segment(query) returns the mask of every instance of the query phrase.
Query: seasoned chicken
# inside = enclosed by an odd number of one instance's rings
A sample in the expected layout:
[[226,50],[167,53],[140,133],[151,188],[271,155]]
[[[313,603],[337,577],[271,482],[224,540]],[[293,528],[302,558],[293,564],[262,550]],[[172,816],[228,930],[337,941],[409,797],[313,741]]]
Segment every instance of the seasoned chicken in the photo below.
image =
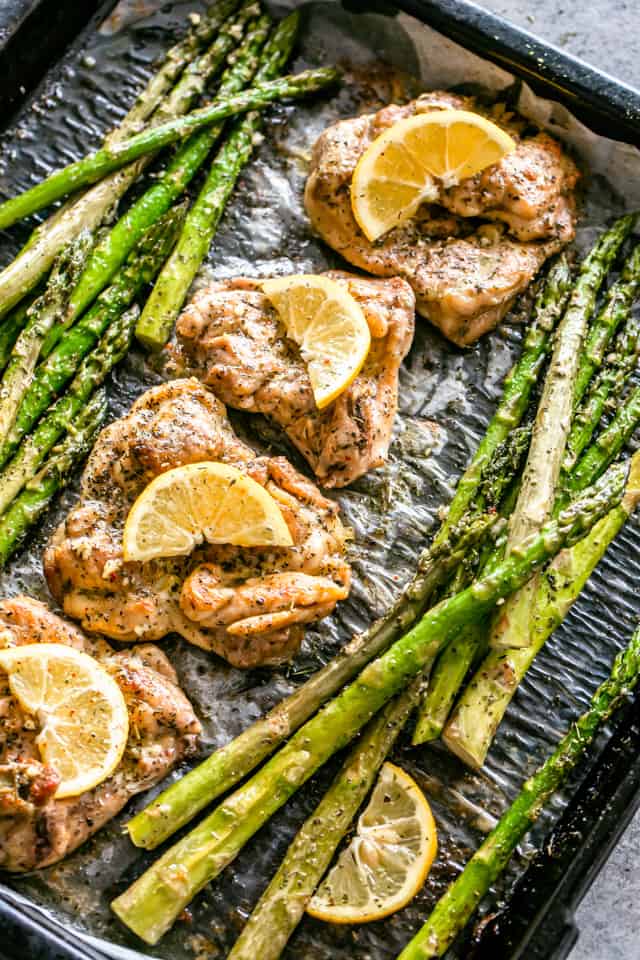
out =
[[0,670],[0,708],[3,714],[0,729],[0,869],[16,872],[46,867],[70,853],[119,812],[131,797],[155,785],[184,757],[193,752],[201,728],[191,706],[177,684],[175,672],[162,652],[156,646],[144,645],[117,653],[103,640],[91,640],[39,602],[24,596],[0,602],[0,647],[39,643],[65,643],[97,658],[115,679],[125,697],[130,719],[129,739],[122,759],[114,774],[95,788],[77,797],[54,800],[60,778],[56,771],[41,762],[36,741],[38,730],[35,720],[24,712],[10,691],[6,676]]
[[[80,621],[86,629],[123,641],[155,640],[175,631],[196,645],[215,652],[240,667],[279,663],[293,657],[301,641],[304,624],[326,616],[349,593],[350,569],[344,557],[345,534],[336,507],[283,458],[260,457],[232,432],[223,403],[194,379],[182,379],[153,388],[137,400],[128,415],[108,426],[99,436],[84,472],[80,502],[58,528],[45,552],[44,565],[49,587],[68,615]],[[160,473],[176,466],[208,460],[233,464],[265,487],[278,502],[293,539],[293,547],[251,548],[204,544],[189,556],[143,562],[123,562],[122,530],[131,505],[147,484]]]
[[365,365],[350,387],[322,411],[316,407],[308,374],[297,345],[288,338],[278,315],[261,289],[261,281],[241,278],[215,283],[198,292],[177,323],[177,336],[183,364],[211,388],[229,406],[266,415],[280,425],[308,461],[323,487],[341,487],[386,461],[397,404],[399,367],[413,339],[415,301],[410,287],[403,279],[374,280],[334,271],[326,275],[344,285],[360,305],[370,328],[371,346]]
[[493,116],[517,140],[517,148],[499,163],[451,188],[441,190],[437,206],[423,205],[412,220],[395,228],[374,243],[369,242],[355,222],[350,203],[350,183],[360,155],[379,134],[399,120],[416,113],[451,107],[479,111],[473,99],[438,92],[424,95],[404,106],[389,105],[377,113],[340,121],[326,129],[315,144],[304,199],[311,222],[321,237],[350,263],[379,276],[400,276],[407,280],[415,291],[417,310],[435,324],[452,341],[462,346],[470,344],[499,322],[548,257],[572,239],[575,227],[574,190],[579,175],[576,167],[557,142],[544,133],[522,137],[516,132],[521,124]]

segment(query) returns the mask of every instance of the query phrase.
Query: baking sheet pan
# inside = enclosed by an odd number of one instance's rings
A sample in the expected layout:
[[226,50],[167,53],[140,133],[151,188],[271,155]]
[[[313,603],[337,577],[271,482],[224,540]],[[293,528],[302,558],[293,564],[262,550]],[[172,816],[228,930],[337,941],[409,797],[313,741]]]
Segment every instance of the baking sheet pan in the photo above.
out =
[[[521,329],[517,309],[507,324],[468,352],[458,351],[422,322],[402,376],[399,419],[389,465],[338,496],[347,519],[358,534],[352,558],[356,580],[351,598],[332,619],[311,630],[302,655],[289,670],[241,672],[172,639],[165,644],[206,724],[203,752],[224,742],[288,691],[350,635],[384,607],[410,573],[413,564],[496,402],[502,378],[518,349]],[[610,551],[572,613],[537,661],[514,702],[483,774],[471,774],[438,747],[409,750],[404,740],[394,756],[428,790],[440,828],[441,854],[425,889],[408,908],[389,920],[361,928],[334,929],[310,920],[303,923],[285,955],[290,958],[375,960],[394,957],[525,778],[587,701],[640,612],[633,585],[637,580],[636,524],[630,524]],[[321,128],[339,115],[351,115],[393,95],[388,81],[405,82],[397,70],[434,70],[435,61],[450,62],[443,36],[428,35],[420,23],[399,20],[386,4],[382,12],[365,12],[374,5],[305,4],[307,20],[297,66],[340,60],[350,68],[350,81],[335,99],[273,110],[267,142],[243,178],[212,249],[208,276],[320,269],[339,261],[309,233],[300,202],[308,148]],[[81,34],[3,136],[0,146],[0,190],[11,192],[82,152],[123,113],[156,57],[170,42],[171,31],[183,24],[194,3],[176,2],[119,26],[114,20]],[[12,880],[4,903],[24,896],[47,913],[34,912],[34,927],[47,926],[42,955],[60,955],[69,939],[68,956],[139,956],[138,945],[110,916],[107,903],[139,870],[149,856],[134,850],[121,834],[123,815],[64,863],[32,877]],[[148,957],[224,956],[297,826],[317,800],[334,767],[324,771],[260,833],[226,873],[196,900],[190,925],[180,924]],[[606,177],[611,148],[601,143],[600,160],[592,164],[579,243],[589,243],[599,225],[637,199],[617,194]],[[71,490],[2,577],[1,592],[46,594],[39,566],[42,544],[75,496]],[[156,376],[135,351],[111,382],[111,413],[118,416]],[[256,444],[296,457],[263,420],[234,417],[234,424]],[[584,767],[535,828],[531,840],[538,843],[560,819],[586,771]],[[503,898],[526,869],[532,847],[525,844],[497,893]],[[2,239],[1,254],[5,263],[28,229],[26,225]],[[437,80],[453,85],[490,76],[470,68]],[[507,76],[503,95],[513,98],[519,93]],[[558,940],[542,956],[560,958]],[[553,122],[567,123],[567,116],[553,108]],[[41,948],[32,938],[28,942],[29,956]],[[469,956],[467,944],[458,955]]]

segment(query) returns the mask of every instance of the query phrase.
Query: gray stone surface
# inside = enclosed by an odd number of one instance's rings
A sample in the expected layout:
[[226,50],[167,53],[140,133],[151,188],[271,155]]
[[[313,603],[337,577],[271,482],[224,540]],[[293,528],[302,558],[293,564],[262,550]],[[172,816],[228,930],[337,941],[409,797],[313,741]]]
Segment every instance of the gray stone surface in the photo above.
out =
[[[633,86],[640,88],[640,4],[639,0],[527,0],[477,0],[481,5]],[[638,813],[578,909],[576,918],[580,931],[579,939],[570,956],[570,960],[640,960],[640,946],[640,817]]]

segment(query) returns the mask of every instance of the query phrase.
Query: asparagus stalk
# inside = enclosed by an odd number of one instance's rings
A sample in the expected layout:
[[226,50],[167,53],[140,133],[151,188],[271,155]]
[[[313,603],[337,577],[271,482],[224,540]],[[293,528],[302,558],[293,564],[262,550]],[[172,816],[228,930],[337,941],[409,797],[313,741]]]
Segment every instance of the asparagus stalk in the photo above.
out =
[[[413,743],[417,744],[435,739],[441,735],[464,679],[487,643],[487,627],[482,625],[462,631],[441,654],[433,670],[413,735]],[[585,457],[584,466],[563,478],[565,490],[556,498],[555,513],[562,509],[573,495],[595,480],[617,456],[640,420],[640,405],[632,402],[604,435],[602,445],[593,445]],[[627,325],[619,339],[617,367],[611,362],[598,379],[584,406],[584,417],[586,422],[587,410],[591,413],[592,425],[576,421],[567,442],[567,449],[571,444],[576,452],[581,452],[600,418],[604,404],[614,382],[622,386],[634,363],[637,340],[637,321],[630,316]],[[609,297],[609,303],[625,304],[628,312],[631,285],[637,266],[632,256],[625,266],[625,286],[619,285],[617,294]],[[451,736],[461,756],[467,753],[466,738],[455,725],[453,716],[452,725],[445,738]],[[481,678],[489,661],[485,661],[475,677],[479,690],[473,702],[490,696]],[[488,714],[477,733],[478,742],[489,744],[495,732],[486,730],[490,719]],[[605,308],[594,323],[596,327],[611,323],[612,311]],[[507,705],[503,703],[496,710],[496,728]],[[466,698],[462,697],[461,710],[465,710]],[[527,657],[525,671],[532,661]],[[510,610],[507,600],[505,618]],[[604,342],[600,333],[596,342]],[[540,649],[538,636],[535,650]],[[531,589],[534,602],[536,593]],[[494,459],[500,460],[499,452]]]
[[[214,126],[195,135],[182,145],[169,164],[163,175],[140,196],[96,247],[71,297],[65,325],[70,325],[103,289],[146,229],[170,208],[198,171],[219,135],[222,126]],[[222,97],[238,92],[250,83],[257,66],[259,52],[267,37],[271,21],[265,14],[249,24],[245,39],[233,54],[233,60],[221,78],[216,95]],[[208,56],[199,59],[208,61],[204,68],[197,60],[188,76],[209,76],[213,71],[211,61],[217,66],[221,57],[220,51],[232,48],[240,31],[244,30],[248,16],[256,8],[253,3],[242,16],[224,26]],[[196,91],[189,89],[185,96],[185,110]],[[175,115],[180,112],[171,108],[169,115]]]
[[9,361],[14,346],[27,321],[27,314],[30,307],[42,292],[39,288],[23,300],[6,318],[0,326],[0,370],[4,370]]
[[473,664],[478,658],[480,651],[487,649],[489,622],[483,621],[478,624],[465,627],[449,642],[438,658],[431,673],[412,738],[412,744],[417,745],[438,739],[441,735],[463,683]]
[[585,536],[599,520],[623,501],[629,512],[640,496],[640,453],[634,457],[632,472],[628,463],[614,465],[588,492],[502,563],[489,576],[479,580],[464,591],[432,608],[416,625],[381,656],[367,666],[354,681],[292,735],[291,740],[239,789],[225,800],[190,833],[172,847],[111,905],[123,922],[147,943],[156,944],[197,892],[232,861],[247,841],[326,760],[347,744],[379,709],[411,680],[429,667],[442,645],[459,629],[484,617],[498,601],[520,587],[543,564],[552,558],[565,546]]
[[617,338],[614,350],[606,359],[606,363],[595,379],[582,405],[575,415],[567,444],[563,466],[565,477],[573,469],[584,450],[590,442],[610,398],[616,400],[621,397],[628,379],[636,368],[640,351],[640,319],[630,316],[625,326]]
[[616,459],[628,442],[640,422],[640,387],[636,387],[620,405],[617,413],[609,425],[601,432],[587,449],[568,478],[558,506],[558,510],[566,503],[568,498],[588,484],[605,470],[608,465]]
[[610,341],[623,320],[627,318],[632,304],[640,289],[640,245],[637,245],[624,263],[618,280],[609,291],[602,309],[591,326],[585,341],[584,348],[580,355],[579,366],[574,389],[575,406],[579,405],[589,384],[597,370],[601,367]]
[[[412,737],[413,745],[437,739],[441,734],[463,682],[473,664],[482,654],[487,646],[490,621],[484,621],[465,627],[449,642],[439,656],[431,672]],[[505,541],[500,537],[491,547],[485,547],[479,566],[480,575],[487,575],[504,557]],[[512,486],[501,506],[501,516],[508,517],[512,511],[517,493],[517,486]],[[512,446],[518,447],[519,441],[511,435],[504,444],[507,449]],[[462,588],[454,579],[449,587],[450,595]],[[529,431],[529,427],[522,427],[512,433],[522,432],[524,438]],[[486,494],[489,504],[497,505],[491,495]],[[517,470],[517,462],[509,464],[511,469]],[[498,453],[495,461],[500,461],[503,457]],[[495,490],[496,494],[502,484],[498,483]]]
[[484,469],[479,487],[479,493],[486,507],[491,509],[498,509],[514,480],[520,473],[529,448],[532,430],[528,423],[511,430],[503,442],[497,446],[490,461]]
[[[426,685],[411,743],[416,745],[437,739],[440,735],[464,680],[473,664],[488,644],[489,621],[467,627],[453,637],[437,658]],[[514,429],[496,450],[492,459],[485,469],[479,488],[480,499],[490,509],[497,509],[508,490],[509,492],[501,510],[502,517],[508,517],[512,511],[517,491],[512,482],[519,472],[522,460],[526,455],[531,434],[531,427],[527,425]],[[490,547],[486,546],[475,567],[479,574],[484,574],[503,558],[505,545],[504,538],[499,538]],[[474,570],[473,559],[460,565],[447,587],[447,595],[453,595],[463,589],[474,576],[469,577],[467,566]]]
[[52,499],[71,480],[72,472],[88,453],[106,412],[107,403],[105,391],[97,391],[76,422],[74,432],[69,432],[61,444],[51,452],[39,474],[33,478],[0,519],[0,565],[5,563],[18,547],[30,529],[42,515]]
[[156,126],[152,126],[126,140],[106,146],[52,174],[39,184],[0,205],[0,230],[8,226],[84,186],[95,182],[113,171],[146,154],[154,152],[206,127],[219,123],[235,115],[264,108],[275,101],[300,98],[325,89],[337,83],[340,75],[334,68],[325,68],[306,71],[254,86],[243,92],[217,100],[209,105]]
[[201,50],[212,40],[227,18],[231,16],[239,5],[239,0],[218,0],[207,9],[203,17],[187,33],[183,39],[169,49],[164,58],[161,67],[151,78],[119,126],[106,137],[106,144],[122,141],[130,134],[139,131],[157,108],[162,108],[166,96],[184,71],[192,75],[202,73],[202,65],[193,67],[193,61]]
[[70,295],[86,261],[93,240],[90,231],[83,232],[63,250],[54,265],[44,293],[32,304],[27,313],[27,323],[16,342],[0,385],[0,445],[6,441],[16,416],[24,391],[31,381],[37,363],[44,338],[56,322],[60,322]]
[[[543,645],[564,617],[609,544],[621,528],[625,519],[624,513],[613,512],[590,536],[591,544],[579,544],[559,557],[541,577],[533,602],[530,647],[491,651],[480,665],[453,712],[445,729],[443,739],[449,748],[471,766],[482,767],[495,733],[516,690]],[[575,496],[588,485],[594,483],[621,451],[640,422],[640,388],[636,388],[608,427],[588,449],[567,480],[564,490],[557,500],[554,510],[556,516],[565,506],[571,496]],[[461,645],[460,650],[470,666],[475,651],[470,651],[469,646]],[[549,593],[557,581],[559,591],[557,604]],[[457,691],[450,691],[450,704]],[[445,690],[445,682],[441,679],[440,690]],[[448,670],[455,668],[449,659]],[[562,588],[563,576],[567,582]]]
[[[0,318],[25,296],[48,270],[59,251],[82,229],[94,230],[107,215],[138,175],[139,169],[136,165],[116,172],[67,204],[36,229],[24,249],[0,274]],[[202,46],[206,44],[237,5],[237,0],[218,0],[207,12],[198,27],[190,31],[185,38],[169,51],[159,70],[152,76],[147,85],[121,123],[107,138],[107,144],[117,142],[139,131],[142,125],[161,104],[169,106],[176,101],[171,96],[164,98],[180,74]]]
[[551,335],[565,308],[571,287],[571,273],[566,259],[561,255],[552,265],[535,302],[531,323],[527,332],[520,358],[505,379],[502,397],[473,458],[459,482],[445,520],[435,539],[436,543],[447,536],[449,527],[458,523],[476,496],[483,473],[491,462],[499,446],[504,442],[511,431],[519,425],[528,407],[532,392],[549,351],[551,343]]
[[559,743],[554,752],[526,783],[513,803],[467,864],[463,871],[440,899],[424,926],[401,953],[398,960],[427,960],[443,955],[467,923],[480,902],[504,869],[514,851],[553,794],[566,780],[593,740],[600,727],[608,721],[622,700],[626,698],[636,685],[640,674],[640,628],[632,636],[628,647],[615,657],[610,676],[594,693],[587,711],[579,717]]
[[184,208],[176,208],[168,213],[147,231],[111,284],[100,296],[94,305],[70,331],[45,362],[39,365],[31,382],[25,392],[10,433],[0,449],[0,466],[4,465],[15,452],[20,442],[41,415],[74,375],[82,359],[93,347],[112,321],[121,315],[145,286],[153,280],[175,241],[184,213]]
[[[567,439],[570,430],[576,381],[579,365],[583,370],[585,363],[580,360],[582,345],[598,293],[618,251],[634,222],[633,218],[625,217],[618,221],[611,230],[604,234],[582,264],[564,316],[559,326],[534,425],[528,456],[516,505],[509,521],[508,552],[525,540],[550,516],[554,506]],[[509,598],[490,630],[490,645],[497,649],[527,647],[531,643],[530,626],[538,578],[533,577],[519,592]],[[614,297],[609,303],[619,301]]]
[[210,32],[206,42],[213,41],[206,51],[189,63],[179,81],[154,113],[149,124],[154,126],[175,117],[185,114],[197,99],[205,93],[208,85],[218,74],[228,58],[243,39],[247,26],[251,20],[260,14],[260,0],[244,0],[235,14],[238,2],[234,0],[233,9],[227,9],[223,18],[218,20],[214,38],[214,33]]
[[482,766],[494,736],[507,708],[524,676],[547,639],[561,623],[611,542],[629,517],[629,503],[623,502],[598,523],[587,537],[559,555],[539,577],[531,623],[531,643],[529,647],[503,650],[490,650],[465,690],[449,719],[443,734],[444,743],[469,766],[478,769]]
[[[250,158],[256,144],[262,120],[259,114],[252,113],[237,123],[218,153],[200,193],[188,215],[181,235],[172,254],[160,275],[145,305],[136,333],[138,340],[150,349],[157,350],[162,348],[170,336],[174,323],[197,271],[205,258],[227,202],[242,169]],[[273,79],[280,74],[290,56],[296,38],[299,25],[299,13],[293,13],[279,24],[264,50],[255,80],[259,84]]]
[[371,788],[381,766],[416,704],[422,681],[418,677],[407,690],[389,703],[369,724],[319,805],[297,833],[276,873],[258,902],[241,934],[226,960],[277,960],[304,913],[308,903],[329,865],[334,853]]
[[136,846],[153,849],[189,821],[208,804],[231,788],[262,762],[280,744],[314,714],[320,706],[358,673],[368,662],[382,653],[424,613],[436,589],[445,583],[472,546],[484,538],[494,520],[482,517],[473,519],[461,528],[451,528],[448,539],[424,552],[419,559],[415,576],[385,615],[345,646],[340,653],[284,700],[228,744],[217,750],[198,766],[170,786],[127,824],[129,835]]
[[83,360],[74,379],[63,396],[53,404],[46,416],[41,419],[33,432],[22,441],[15,456],[0,473],[0,514],[5,512],[23,487],[30,482],[40,465],[57,441],[67,432],[73,432],[77,419],[82,413],[91,396],[104,381],[111,370],[128,352],[139,310],[134,306],[112,322],[94,350]]

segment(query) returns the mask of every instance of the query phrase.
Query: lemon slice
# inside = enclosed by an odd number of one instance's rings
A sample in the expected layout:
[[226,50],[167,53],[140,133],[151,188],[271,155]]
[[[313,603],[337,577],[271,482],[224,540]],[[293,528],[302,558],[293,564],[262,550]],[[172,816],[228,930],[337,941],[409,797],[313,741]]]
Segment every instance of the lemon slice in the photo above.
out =
[[368,240],[374,241],[394,227],[412,217],[422,202],[436,202],[442,188],[448,188],[498,162],[517,146],[508,134],[492,122],[476,113],[462,110],[436,110],[428,113],[418,114],[397,122],[375,139],[362,155],[354,171],[351,186],[351,202],[355,218]]
[[343,851],[309,903],[308,912],[315,918],[334,923],[362,923],[380,919],[396,911],[408,903],[423,886],[437,851],[436,827],[428,802],[414,780],[401,769],[390,763],[385,763],[366,809],[359,818],[355,837]]
[[275,308],[286,329],[288,336],[297,344],[308,371],[316,405],[320,409],[327,406],[349,387],[362,368],[370,348],[371,340],[369,327],[361,308],[345,287],[326,277],[315,275],[295,275],[264,281],[263,291]]
[[145,561],[160,557],[187,555],[204,540],[213,543],[243,546],[293,546],[292,537],[277,502],[265,488],[236,468],[219,462],[206,461],[174,468],[158,476],[144,489],[131,508],[126,521],[123,536],[123,552],[125,561]]
[[62,778],[55,795],[56,799],[77,796],[92,789],[110,776],[120,763],[128,739],[129,721],[127,707],[122,693],[116,682],[100,663],[92,657],[69,646],[57,643],[34,643],[0,650],[0,668],[7,673],[10,690],[25,711],[36,718],[40,728],[36,741],[43,762],[55,770]]

